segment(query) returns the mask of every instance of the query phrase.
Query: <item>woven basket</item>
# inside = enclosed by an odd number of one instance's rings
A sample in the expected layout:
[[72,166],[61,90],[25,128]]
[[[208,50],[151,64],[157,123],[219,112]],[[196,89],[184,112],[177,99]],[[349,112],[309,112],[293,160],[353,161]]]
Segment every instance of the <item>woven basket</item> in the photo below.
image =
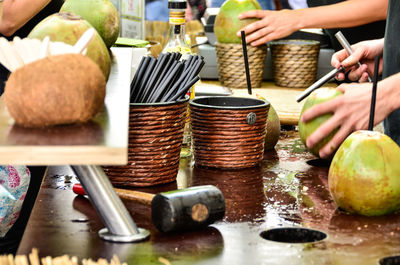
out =
[[123,166],[103,166],[104,171],[114,186],[142,187],[168,183],[175,181],[178,173],[181,148],[183,137],[183,132],[188,104],[188,98],[177,102],[139,104],[131,103],[130,107],[129,128],[128,159],[128,164]]
[[[243,49],[241,44],[226,44],[216,43],[217,64],[220,81],[222,86],[233,88],[247,88],[245,68],[243,53]],[[251,86],[255,88],[261,86],[267,51],[266,46],[259,46],[257,47],[247,46],[247,50],[250,74]]]
[[258,99],[231,97],[203,97],[195,99],[190,102],[190,115],[194,148],[194,158],[196,164],[209,167],[220,168],[245,168],[252,167],[258,164],[263,158],[265,134],[266,134],[266,123],[269,107],[269,103]]
[[310,86],[316,81],[317,67],[320,47],[320,43],[318,41],[304,40],[282,40],[278,41],[270,42],[270,48],[271,50],[274,81],[276,85],[284,87],[301,88]]

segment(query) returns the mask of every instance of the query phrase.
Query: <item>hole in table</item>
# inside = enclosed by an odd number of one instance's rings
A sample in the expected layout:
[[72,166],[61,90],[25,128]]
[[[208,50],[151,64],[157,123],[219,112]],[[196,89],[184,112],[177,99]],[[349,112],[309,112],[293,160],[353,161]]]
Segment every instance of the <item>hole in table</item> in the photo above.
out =
[[390,257],[385,257],[379,260],[379,264],[382,265],[400,265],[400,256],[388,256]]
[[289,228],[275,228],[264,231],[260,233],[261,237],[267,240],[284,243],[309,243],[316,242],[324,240],[328,236],[324,233],[316,230],[305,228],[287,227]]
[[311,159],[313,160],[308,160],[306,163],[312,166],[319,167],[329,167],[331,162],[330,160],[320,159]]

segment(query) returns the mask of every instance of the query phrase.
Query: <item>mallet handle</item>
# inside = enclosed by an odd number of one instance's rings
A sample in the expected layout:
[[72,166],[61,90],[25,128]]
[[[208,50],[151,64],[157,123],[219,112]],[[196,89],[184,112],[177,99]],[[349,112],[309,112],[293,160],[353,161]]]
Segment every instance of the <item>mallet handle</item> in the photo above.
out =
[[155,195],[150,193],[141,192],[137,191],[124,189],[114,188],[114,189],[120,198],[140,203],[146,205],[151,205],[151,203]]
[[[151,205],[151,203],[155,195],[154,194],[136,191],[124,189],[114,188],[115,191],[121,199],[124,199],[140,203],[146,205]],[[81,185],[82,184],[76,183],[73,187],[73,191],[75,194],[82,195],[86,195],[86,193]]]

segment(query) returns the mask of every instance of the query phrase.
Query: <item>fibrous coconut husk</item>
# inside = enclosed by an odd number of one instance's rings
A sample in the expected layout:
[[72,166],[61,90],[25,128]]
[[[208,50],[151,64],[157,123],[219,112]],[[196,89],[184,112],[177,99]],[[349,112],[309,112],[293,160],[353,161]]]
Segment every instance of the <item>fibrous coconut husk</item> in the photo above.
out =
[[62,124],[83,123],[93,118],[101,109],[104,103],[106,81],[99,67],[90,59],[80,54],[62,54],[64,55],[50,56],[29,64],[12,72],[5,86],[4,98],[7,108],[17,124],[26,127],[41,127]]

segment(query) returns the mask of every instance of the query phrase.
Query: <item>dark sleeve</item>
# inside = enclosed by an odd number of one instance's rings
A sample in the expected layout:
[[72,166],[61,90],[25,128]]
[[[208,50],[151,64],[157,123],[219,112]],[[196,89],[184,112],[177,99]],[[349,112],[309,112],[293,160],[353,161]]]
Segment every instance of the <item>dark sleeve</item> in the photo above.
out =
[[[385,28],[386,22],[384,19],[383,21],[379,21],[359,26],[349,28],[345,28],[323,29],[329,37],[331,44],[332,48],[336,50],[341,50],[342,47],[334,35],[340,30],[346,38],[350,44],[353,44],[361,41],[375,39],[383,38],[385,33]],[[342,0],[307,0],[308,6],[310,7],[314,7],[318,6],[335,4],[344,1]]]

